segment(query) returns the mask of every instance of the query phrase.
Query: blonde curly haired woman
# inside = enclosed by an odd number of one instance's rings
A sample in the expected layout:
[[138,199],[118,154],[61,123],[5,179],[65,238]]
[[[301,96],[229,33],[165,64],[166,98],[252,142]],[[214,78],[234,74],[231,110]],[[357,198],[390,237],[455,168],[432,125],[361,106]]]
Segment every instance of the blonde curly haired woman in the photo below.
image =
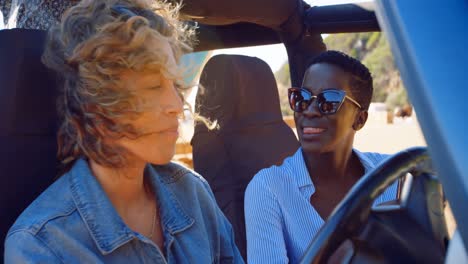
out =
[[84,0],[66,12],[60,25],[51,28],[43,59],[46,65],[59,73],[63,80],[62,91],[58,104],[62,119],[58,134],[58,156],[67,171],[25,210],[8,232],[5,244],[5,263],[224,263],[241,263],[242,259],[235,245],[231,226],[218,207],[208,184],[202,177],[179,165],[171,163],[178,134],[178,121],[183,111],[184,102],[177,84],[182,78],[182,69],[178,64],[181,55],[190,49],[190,31],[177,21],[177,7],[155,2],[151,3],[141,0]]

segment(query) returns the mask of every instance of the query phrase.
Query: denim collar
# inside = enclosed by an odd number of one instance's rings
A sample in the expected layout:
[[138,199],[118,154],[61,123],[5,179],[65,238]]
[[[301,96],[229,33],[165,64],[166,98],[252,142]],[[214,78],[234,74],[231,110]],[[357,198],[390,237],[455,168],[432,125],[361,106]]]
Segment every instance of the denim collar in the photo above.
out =
[[169,164],[160,166],[148,165],[144,172],[149,174],[157,197],[158,205],[160,209],[161,218],[165,232],[169,232],[172,236],[187,229],[195,223],[194,219],[188,215],[181,205],[175,194],[171,190],[169,184],[173,183],[185,174],[187,171],[183,169],[176,170],[176,166]]
[[[135,238],[146,239],[130,229],[123,221],[113,206],[99,183],[92,173],[86,160],[78,159],[70,171],[70,185],[73,198],[79,212],[93,239],[101,253],[106,255]],[[167,240],[168,237],[167,231],[172,235],[185,230],[192,226],[194,222],[193,218],[189,217],[182,208],[178,200],[152,166],[148,165],[145,169],[145,173],[150,177],[153,187],[158,198],[157,200],[160,207],[164,234]]]

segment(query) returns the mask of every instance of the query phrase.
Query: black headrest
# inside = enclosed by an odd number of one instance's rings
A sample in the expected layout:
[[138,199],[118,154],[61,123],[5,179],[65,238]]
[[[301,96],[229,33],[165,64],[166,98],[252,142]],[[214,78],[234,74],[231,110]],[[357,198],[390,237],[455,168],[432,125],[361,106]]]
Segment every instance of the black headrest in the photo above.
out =
[[51,184],[57,173],[56,148],[56,133],[57,117],[55,108],[56,84],[54,74],[43,65],[40,59],[43,50],[46,35],[44,31],[34,30],[15,29],[0,31],[0,171],[0,175],[2,183],[0,189],[0,207],[1,211],[0,228],[1,252],[3,256],[3,241],[8,229],[19,215],[45,188]]
[[0,136],[13,135],[51,135],[55,134],[56,123],[55,92],[56,87],[54,74],[43,65],[40,59],[44,46],[46,32],[35,30],[14,29],[0,31],[0,110]]
[[268,123],[282,121],[282,116],[280,108],[278,91],[273,73],[267,64],[258,58],[238,55],[218,55],[211,58],[207,63],[202,72],[200,82],[201,86],[196,97],[196,103],[197,111],[202,115],[218,121],[222,131],[235,130],[243,126],[262,126]]
[[219,55],[211,58],[207,63],[201,74],[200,86],[196,99],[195,107],[202,116],[218,121],[219,129],[209,130],[202,124],[196,125],[192,140],[194,169],[203,175],[210,184],[220,207],[233,225],[236,236],[236,242],[244,258],[246,253],[244,214],[243,203],[245,189],[250,180],[260,169],[280,164],[284,158],[293,154],[298,149],[299,144],[293,132],[283,120],[280,108],[278,90],[274,76],[268,65],[263,61],[257,58],[237,55]]

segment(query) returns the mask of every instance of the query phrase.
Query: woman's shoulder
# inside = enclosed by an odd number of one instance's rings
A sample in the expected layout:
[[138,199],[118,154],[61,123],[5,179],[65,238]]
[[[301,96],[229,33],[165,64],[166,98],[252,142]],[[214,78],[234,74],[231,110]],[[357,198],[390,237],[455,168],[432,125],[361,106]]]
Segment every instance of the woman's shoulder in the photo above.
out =
[[280,165],[274,165],[267,168],[262,169],[256,173],[250,182],[249,185],[258,184],[265,184],[269,185],[273,182],[278,182],[282,181],[286,176],[287,178],[286,167],[284,163]]
[[20,230],[29,232],[34,235],[40,231],[48,222],[60,219],[60,218],[68,216],[73,213],[76,209],[73,199],[70,193],[70,188],[68,182],[67,173],[56,181],[38,196],[20,215],[10,229],[7,236]]
[[256,192],[261,189],[263,190],[267,190],[271,192],[277,192],[277,188],[283,188],[289,186],[295,182],[294,175],[294,156],[286,158],[280,165],[273,165],[267,168],[262,169],[256,173],[252,179],[249,183],[247,189],[251,191]]

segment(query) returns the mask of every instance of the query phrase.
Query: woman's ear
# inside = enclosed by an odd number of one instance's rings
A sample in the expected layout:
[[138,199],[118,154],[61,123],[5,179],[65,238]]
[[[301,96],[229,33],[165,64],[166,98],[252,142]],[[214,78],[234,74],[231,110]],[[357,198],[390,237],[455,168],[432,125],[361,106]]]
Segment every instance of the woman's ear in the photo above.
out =
[[365,124],[367,120],[368,116],[368,111],[366,110],[360,110],[358,114],[355,119],[355,121],[353,125],[353,129],[356,131],[360,130]]

